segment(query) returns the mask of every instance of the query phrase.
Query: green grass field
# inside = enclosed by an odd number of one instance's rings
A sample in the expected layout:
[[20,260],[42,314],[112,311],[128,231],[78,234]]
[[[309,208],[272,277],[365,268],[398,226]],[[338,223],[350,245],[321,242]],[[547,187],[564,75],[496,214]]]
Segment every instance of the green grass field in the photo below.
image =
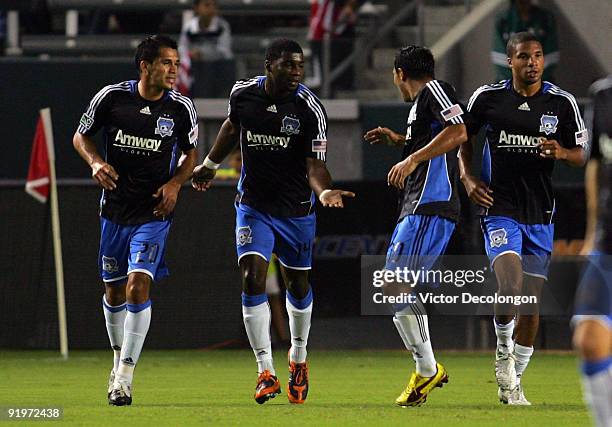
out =
[[[38,351],[0,351],[0,406],[37,407],[51,405],[64,407],[63,425],[169,425],[174,426],[197,425],[363,425],[472,426],[590,426],[590,419],[582,400],[576,357],[570,354],[536,352],[523,381],[528,399],[533,403],[533,407],[506,407],[497,402],[492,354],[449,353],[441,352],[436,356],[448,369],[451,381],[442,389],[436,389],[421,408],[402,408],[394,406],[393,401],[405,385],[414,364],[408,352],[394,351],[313,351],[309,354],[311,387],[306,405],[290,405],[284,394],[260,406],[252,398],[256,377],[256,366],[250,350],[188,351],[149,351],[145,349],[136,372],[133,391],[134,401],[131,407],[110,407],[106,401],[106,385],[112,357],[111,351],[73,351],[68,361],[61,360],[57,353]],[[282,385],[286,383],[285,354],[276,352],[276,367]]]

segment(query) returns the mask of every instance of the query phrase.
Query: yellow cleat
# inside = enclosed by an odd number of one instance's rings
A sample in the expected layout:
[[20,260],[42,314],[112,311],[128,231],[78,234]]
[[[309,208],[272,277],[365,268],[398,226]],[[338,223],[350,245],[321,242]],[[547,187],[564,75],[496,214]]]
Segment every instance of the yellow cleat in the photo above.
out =
[[408,385],[404,391],[399,395],[395,402],[398,406],[419,406],[425,402],[429,393],[436,387],[441,387],[448,382],[448,375],[446,369],[440,364],[436,363],[437,371],[435,375],[431,377],[424,377],[414,372],[411,377]]

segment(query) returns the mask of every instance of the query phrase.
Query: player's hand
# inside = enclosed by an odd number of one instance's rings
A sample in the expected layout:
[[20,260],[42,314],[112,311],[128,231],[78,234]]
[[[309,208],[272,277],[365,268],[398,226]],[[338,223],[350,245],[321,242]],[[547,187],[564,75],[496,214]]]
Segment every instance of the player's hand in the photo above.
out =
[[540,148],[540,156],[543,158],[547,158],[555,160],[565,160],[567,157],[567,150],[560,146],[557,140],[548,140],[542,136],[539,143],[536,146]]
[[381,144],[392,145],[396,145],[396,144],[393,138],[393,131],[387,128],[378,126],[378,127],[370,130],[364,134],[364,140],[372,145]]
[[95,181],[106,190],[113,190],[117,188],[116,181],[118,180],[119,176],[113,167],[109,164],[105,162],[101,161],[97,161],[91,164],[92,172],[92,176]]
[[205,191],[209,189],[212,185],[212,181],[216,174],[216,170],[207,168],[203,165],[199,165],[194,169],[192,177],[192,187],[199,191]]
[[394,165],[389,171],[387,179],[388,185],[393,186],[401,190],[404,188],[406,179],[408,176],[414,172],[418,165],[411,156],[410,156]]
[[461,179],[467,192],[470,199],[475,203],[488,209],[492,207],[494,202],[492,195],[493,191],[482,181],[472,176],[467,176]]
[[324,190],[319,197],[319,200],[324,207],[344,208],[343,197],[355,198],[355,193],[348,191],[335,189],[333,190]]
[[177,200],[181,185],[173,181],[170,181],[165,184],[161,186],[153,196],[155,198],[160,200],[158,204],[154,208],[153,212],[155,216],[160,217],[166,217],[174,210]]

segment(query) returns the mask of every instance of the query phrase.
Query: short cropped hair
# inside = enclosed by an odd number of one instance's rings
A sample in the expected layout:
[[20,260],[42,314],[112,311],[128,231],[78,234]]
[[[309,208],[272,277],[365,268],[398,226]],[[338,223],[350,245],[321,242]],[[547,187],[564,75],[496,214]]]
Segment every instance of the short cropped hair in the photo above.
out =
[[510,58],[512,57],[516,50],[516,46],[523,43],[530,42],[536,42],[542,44],[538,37],[533,34],[529,32],[520,32],[518,33],[512,34],[507,43],[506,48],[507,57]]
[[283,52],[304,54],[300,45],[296,41],[289,39],[282,38],[273,41],[266,50],[265,57],[266,61],[273,61],[281,57]]
[[401,69],[408,78],[415,79],[421,79],[427,77],[435,78],[434,71],[435,63],[433,55],[429,49],[425,47],[413,45],[410,45],[402,48],[396,53],[394,65],[395,69]]
[[165,47],[177,50],[177,43],[170,37],[163,35],[154,35],[146,38],[137,46],[135,56],[135,63],[137,70],[140,70],[140,62],[143,61],[151,63],[159,56],[160,50],[161,48]]

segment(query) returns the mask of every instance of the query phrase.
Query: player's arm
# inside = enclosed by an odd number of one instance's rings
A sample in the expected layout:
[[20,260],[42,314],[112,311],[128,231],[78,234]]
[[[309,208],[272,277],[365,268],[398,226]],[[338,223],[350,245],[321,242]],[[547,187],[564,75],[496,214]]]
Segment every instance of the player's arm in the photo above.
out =
[[586,227],[584,241],[581,251],[581,255],[588,255],[593,249],[595,242],[595,235],[598,211],[598,200],[599,184],[598,180],[599,172],[599,160],[591,158],[586,165],[584,183],[585,181],[586,217]]
[[228,117],[224,122],[219,131],[214,145],[202,164],[193,169],[192,186],[199,191],[205,191],[211,186],[211,182],[215,175],[221,163],[232,151],[238,142],[239,130]]
[[387,178],[388,184],[403,190],[406,179],[417,167],[421,163],[443,154],[447,153],[468,140],[467,132],[465,124],[454,124],[445,128],[427,145],[393,166],[389,172]]
[[324,162],[318,159],[307,156],[306,161],[307,173],[310,186],[321,203],[325,207],[336,207],[341,208],[344,206],[342,197],[348,197],[352,198],[356,196],[353,192],[337,189],[332,189],[332,181],[331,176]]
[[459,165],[460,179],[464,186],[469,197],[473,202],[486,208],[492,207],[494,201],[492,195],[493,192],[485,183],[473,176],[471,170],[472,166],[473,144],[477,138],[473,136],[471,142],[460,145],[458,163]]
[[113,190],[117,187],[116,182],[118,180],[119,176],[113,167],[102,159],[97,150],[95,142],[89,137],[77,131],[73,137],[73,145],[75,149],[79,154],[87,163],[92,168],[92,176],[95,181],[106,190]]
[[174,210],[178,198],[178,194],[182,186],[191,176],[193,170],[197,162],[197,150],[194,148],[183,153],[179,160],[175,174],[168,182],[161,186],[152,197],[161,199],[155,207],[153,212],[155,216],[164,217],[170,214]]
[[400,146],[404,145],[405,141],[405,137],[403,135],[399,134],[388,128],[379,126],[375,128],[370,130],[364,134],[364,140],[372,145],[383,144],[396,146]]

